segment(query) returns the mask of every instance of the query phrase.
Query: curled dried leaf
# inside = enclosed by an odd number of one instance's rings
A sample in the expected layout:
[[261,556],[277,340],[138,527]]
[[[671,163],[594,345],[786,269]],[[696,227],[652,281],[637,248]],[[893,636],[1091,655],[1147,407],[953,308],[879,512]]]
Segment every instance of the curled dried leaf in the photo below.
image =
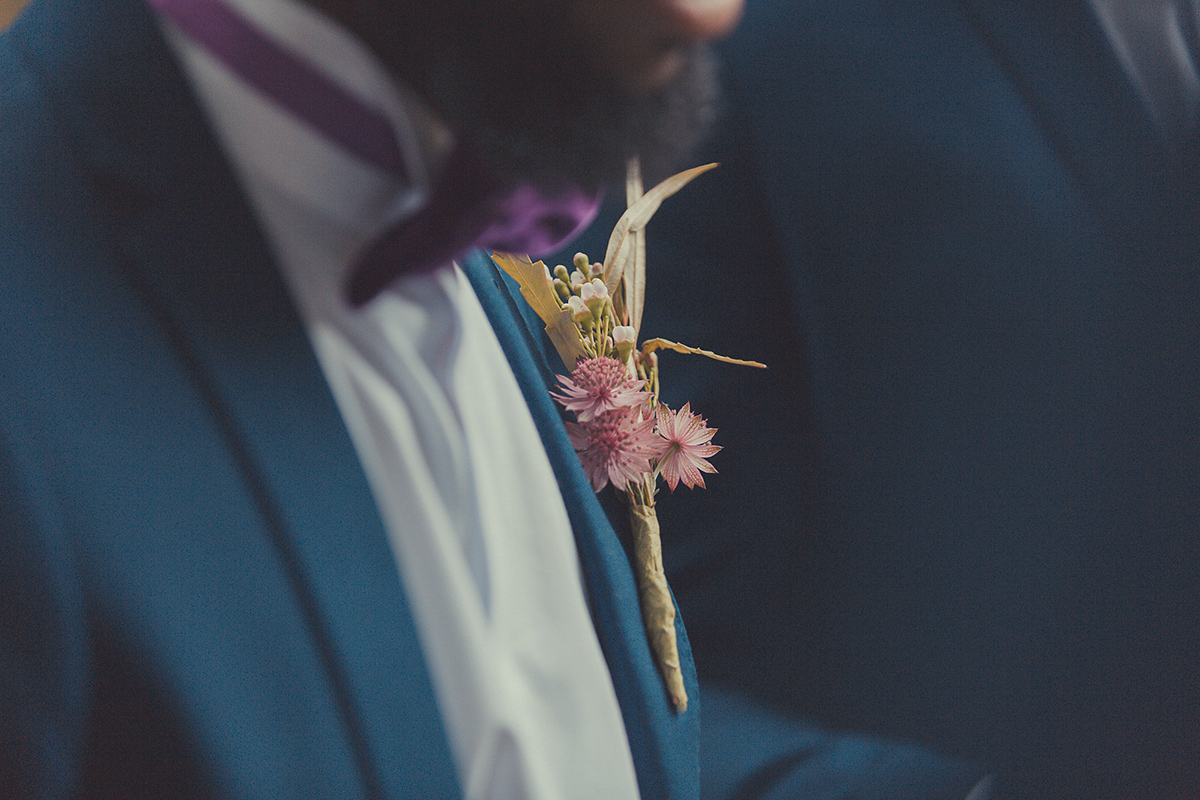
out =
[[701,355],[724,363],[761,368],[766,368],[765,364],[756,361],[737,359],[720,355],[710,351],[685,345],[662,338],[655,338],[644,341],[641,350],[642,355],[647,357],[657,349],[666,349],[681,353]]
[[697,176],[716,167],[717,163],[711,163],[680,172],[664,180],[644,194],[625,211],[618,221],[609,239],[604,261],[604,281],[610,292],[614,292],[626,270],[633,261],[636,242],[630,240],[630,232],[643,229],[664,200],[680,190]]

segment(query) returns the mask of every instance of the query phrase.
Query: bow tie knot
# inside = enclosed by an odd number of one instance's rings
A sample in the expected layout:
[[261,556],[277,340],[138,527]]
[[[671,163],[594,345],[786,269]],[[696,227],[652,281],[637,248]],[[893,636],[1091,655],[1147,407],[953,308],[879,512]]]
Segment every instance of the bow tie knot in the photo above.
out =
[[588,192],[572,185],[550,194],[526,183],[503,189],[490,180],[479,162],[463,150],[453,152],[434,185],[427,205],[395,226],[368,247],[358,259],[347,284],[347,300],[356,308],[370,301],[400,274],[415,274],[438,268],[474,248],[528,254],[534,257],[554,252],[585,228],[596,216],[602,194],[599,190]]

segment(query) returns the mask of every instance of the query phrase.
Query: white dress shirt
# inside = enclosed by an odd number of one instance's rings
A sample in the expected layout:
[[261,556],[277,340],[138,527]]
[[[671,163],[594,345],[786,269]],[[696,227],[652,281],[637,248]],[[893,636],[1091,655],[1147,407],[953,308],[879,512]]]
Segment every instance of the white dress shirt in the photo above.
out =
[[629,799],[638,797],[632,759],[612,684],[586,607],[575,546],[561,495],[525,402],[480,304],[462,273],[453,264],[424,275],[402,277],[362,309],[351,309],[343,300],[343,284],[356,255],[388,227],[420,206],[428,192],[429,164],[445,153],[450,139],[350,33],[298,0],[227,0],[262,31],[392,120],[412,182],[406,183],[366,166],[248,85],[167,21],[162,24],[263,225],[372,487],[414,615],[464,793],[469,800]]

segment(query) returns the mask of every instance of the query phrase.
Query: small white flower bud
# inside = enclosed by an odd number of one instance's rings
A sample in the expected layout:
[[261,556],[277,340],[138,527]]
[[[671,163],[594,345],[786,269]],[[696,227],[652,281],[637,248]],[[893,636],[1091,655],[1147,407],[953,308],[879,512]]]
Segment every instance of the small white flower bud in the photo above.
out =
[[565,307],[569,309],[572,315],[573,320],[585,334],[590,333],[594,326],[595,320],[591,311],[581,298],[573,295],[567,299]]
[[594,278],[591,282],[581,285],[580,296],[587,305],[596,319],[600,319],[605,305],[608,299],[608,292],[603,281]]
[[612,331],[612,339],[620,361],[627,362],[631,353],[636,345],[636,332],[632,326],[615,326]]
[[571,296],[566,301],[576,321],[580,321],[583,315],[590,317],[591,313],[583,300],[577,296]]

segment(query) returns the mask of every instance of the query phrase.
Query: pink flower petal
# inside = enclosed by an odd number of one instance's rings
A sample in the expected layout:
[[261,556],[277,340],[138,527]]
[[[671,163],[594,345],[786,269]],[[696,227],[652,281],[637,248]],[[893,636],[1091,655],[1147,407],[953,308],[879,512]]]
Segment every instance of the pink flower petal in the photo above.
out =
[[563,387],[560,393],[551,392],[551,396],[567,410],[575,412],[579,422],[586,423],[600,415],[617,409],[642,405],[649,399],[651,393],[642,391],[646,381],[630,379],[626,366],[616,359],[604,357],[579,360],[570,377],[557,376]]
[[600,415],[586,423],[567,423],[568,434],[594,490],[600,491],[610,482],[623,492],[631,482],[635,482],[651,472],[651,462],[662,453],[662,439],[653,432],[654,419],[642,419],[640,410],[636,408],[621,408]]
[[660,403],[657,415],[658,433],[667,443],[656,467],[673,492],[680,482],[692,489],[697,486],[706,487],[701,473],[716,474],[716,469],[705,460],[723,448],[710,443],[716,429],[708,428],[704,419],[690,412],[690,402],[676,413]]

